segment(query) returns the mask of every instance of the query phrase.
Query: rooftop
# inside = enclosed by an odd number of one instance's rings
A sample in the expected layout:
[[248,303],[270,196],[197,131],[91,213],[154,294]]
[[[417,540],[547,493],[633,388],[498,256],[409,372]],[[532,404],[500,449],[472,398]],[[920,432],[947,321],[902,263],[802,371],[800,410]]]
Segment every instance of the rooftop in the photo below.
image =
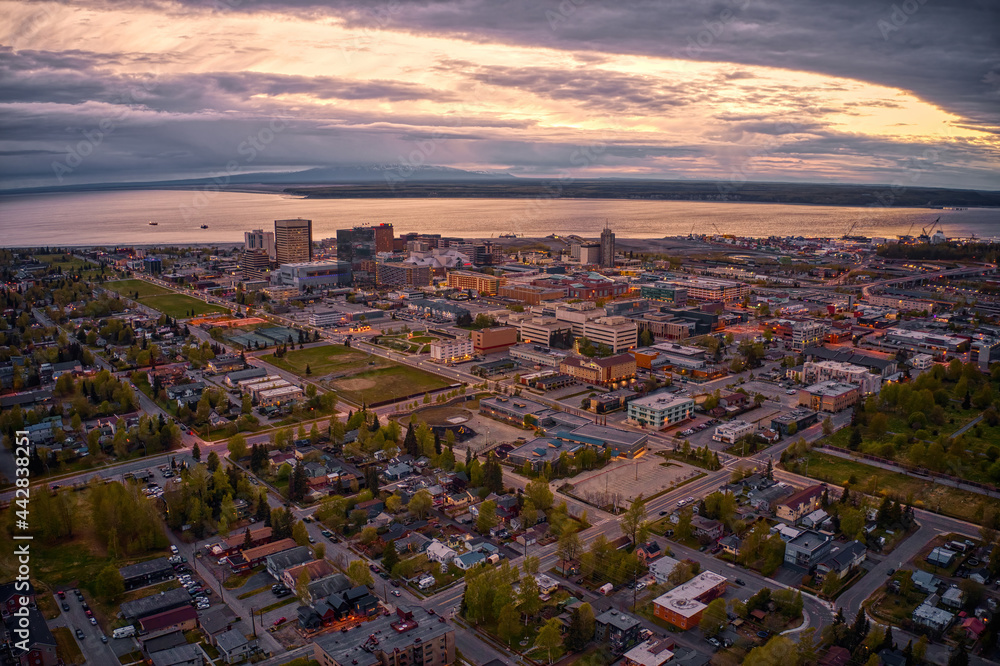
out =
[[696,599],[718,586],[725,584],[727,579],[723,576],[710,571],[706,571],[687,582],[667,592],[654,600],[654,605],[660,605],[684,617],[690,617],[704,609],[706,605]]

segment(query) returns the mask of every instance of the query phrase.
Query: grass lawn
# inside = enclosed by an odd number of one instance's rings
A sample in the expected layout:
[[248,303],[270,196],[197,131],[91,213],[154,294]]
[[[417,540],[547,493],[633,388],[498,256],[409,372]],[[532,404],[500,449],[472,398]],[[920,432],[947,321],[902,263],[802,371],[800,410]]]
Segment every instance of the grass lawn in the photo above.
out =
[[372,361],[377,365],[385,365],[386,361],[358,350],[340,345],[321,345],[304,349],[290,350],[280,358],[276,358],[273,354],[261,357],[266,361],[282,369],[292,372],[306,378],[306,365],[310,370],[313,377],[365,367]]
[[106,288],[120,293],[124,296],[130,298],[135,298],[136,292],[138,292],[138,298],[142,299],[146,297],[173,294],[171,290],[150,283],[143,280],[134,279],[122,280],[109,282],[104,285]]
[[911,503],[915,507],[937,512],[967,521],[978,523],[982,518],[981,509],[985,508],[992,500],[982,495],[950,487],[857,462],[814,451],[810,451],[805,457],[808,463],[795,464],[787,466],[790,471],[842,486],[848,483],[855,489],[874,495],[884,491],[900,500]]
[[83,664],[85,661],[80,648],[70,627],[56,627],[51,629],[51,632],[56,641],[57,647],[57,654],[64,664]]
[[183,318],[192,316],[192,309],[195,316],[204,314],[229,312],[229,310],[218,305],[210,304],[195,298],[183,294],[170,293],[166,294],[140,298],[141,303],[173,318]]
[[347,399],[356,403],[393,400],[412,394],[442,389],[447,387],[452,383],[429,372],[407,366],[392,364],[386,367],[362,372],[330,382],[331,386]]

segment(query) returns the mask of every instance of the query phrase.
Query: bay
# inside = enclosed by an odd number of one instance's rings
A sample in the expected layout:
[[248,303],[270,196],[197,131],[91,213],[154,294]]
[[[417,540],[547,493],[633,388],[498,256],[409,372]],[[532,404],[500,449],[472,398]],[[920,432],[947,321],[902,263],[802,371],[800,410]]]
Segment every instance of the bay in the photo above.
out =
[[273,229],[273,220],[300,216],[313,220],[314,240],[336,236],[336,229],[365,224],[394,223],[396,234],[411,232],[434,233],[455,237],[488,238],[510,233],[528,237],[577,234],[591,239],[607,224],[622,238],[661,238],[667,236],[722,233],[752,237],[783,236],[838,237],[849,231],[856,235],[893,237],[908,233],[915,234],[938,218],[948,237],[1000,238],[1000,211],[992,209],[936,210],[920,208],[869,208],[748,203],[587,199],[304,199],[279,194],[172,190],[132,190],[0,196],[0,247],[35,246],[201,244],[243,242],[243,232],[256,228]]

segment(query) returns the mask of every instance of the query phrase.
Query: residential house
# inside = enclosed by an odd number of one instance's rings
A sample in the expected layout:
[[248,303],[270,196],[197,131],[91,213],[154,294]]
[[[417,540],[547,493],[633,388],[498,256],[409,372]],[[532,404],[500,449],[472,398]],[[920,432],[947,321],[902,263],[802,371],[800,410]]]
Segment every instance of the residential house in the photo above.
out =
[[671,639],[651,638],[634,647],[623,655],[623,666],[663,666],[675,658],[672,650],[675,642]]
[[803,517],[819,508],[825,486],[817,484],[799,491],[777,505],[776,510],[777,517],[790,523],[795,523]]
[[215,638],[220,634],[230,630],[234,625],[240,621],[239,619],[228,605],[215,605],[203,613],[199,614],[197,619],[198,627],[201,631],[208,639],[210,644],[215,645]]
[[946,606],[957,609],[963,606],[965,599],[965,594],[960,588],[955,585],[951,585],[941,596],[941,603]]
[[911,577],[914,587],[919,590],[928,594],[936,594],[941,584],[941,580],[932,574],[923,570],[915,569],[912,573]]
[[693,515],[691,519],[691,524],[695,537],[706,537],[712,540],[717,540],[722,537],[723,531],[723,527],[722,523],[716,520],[705,518],[699,515]]
[[335,573],[336,570],[330,561],[323,559],[316,559],[287,568],[281,574],[281,582],[289,588],[294,590],[303,571],[307,574],[310,583],[314,581],[322,579]]
[[967,638],[968,638],[974,642],[978,640],[985,630],[986,625],[981,619],[974,617],[968,617],[970,618],[965,618],[961,624],[961,628],[965,633]]
[[802,526],[808,529],[819,529],[822,524],[826,522],[829,517],[828,513],[822,509],[818,509],[805,516],[799,521]]
[[462,555],[454,557],[452,561],[458,568],[464,571],[470,569],[479,564],[485,562],[486,556],[481,552],[475,551],[477,552],[467,552]]
[[954,614],[939,608],[928,602],[935,595],[932,595],[929,599],[917,607],[913,612],[911,618],[914,624],[919,627],[925,628],[937,633],[944,633],[954,620]]
[[[20,583],[16,582],[11,582],[0,585],[0,613],[4,616],[10,615],[20,608],[24,605],[30,606],[35,603],[35,592],[32,584],[29,580]],[[18,589],[23,585],[25,589]],[[22,605],[22,601],[28,602]]]
[[838,544],[833,545],[829,553],[816,567],[817,575],[825,580],[827,576],[832,575],[839,579],[853,569],[860,566],[866,558],[867,550],[866,546],[860,542],[855,540],[842,545]]
[[151,653],[149,657],[152,666],[203,666],[205,658],[205,654],[198,644],[185,644],[179,646]]
[[827,556],[830,551],[832,543],[832,535],[820,533],[810,530],[805,530],[793,539],[786,543],[786,547],[784,559],[785,563],[806,569],[810,569],[818,564]]
[[426,550],[427,557],[431,560],[441,563],[451,563],[457,556],[456,551],[436,539],[431,541]]
[[927,562],[933,565],[944,568],[950,567],[957,557],[958,553],[952,550],[942,547],[935,547],[926,558]]
[[742,540],[734,534],[732,535],[728,535],[719,540],[719,544],[724,552],[736,558],[739,554],[742,543]]
[[675,567],[679,564],[678,560],[672,557],[665,555],[652,562],[649,567],[650,573],[653,574],[658,584],[663,584],[667,582]]
[[536,573],[534,577],[541,594],[552,594],[558,589],[559,585],[557,581],[543,573]]
[[648,565],[652,561],[664,553],[658,542],[651,540],[637,546],[635,553],[640,560]]
[[256,641],[248,639],[246,635],[239,629],[232,629],[221,634],[216,637],[216,645],[224,662],[231,664],[248,658],[256,650]]

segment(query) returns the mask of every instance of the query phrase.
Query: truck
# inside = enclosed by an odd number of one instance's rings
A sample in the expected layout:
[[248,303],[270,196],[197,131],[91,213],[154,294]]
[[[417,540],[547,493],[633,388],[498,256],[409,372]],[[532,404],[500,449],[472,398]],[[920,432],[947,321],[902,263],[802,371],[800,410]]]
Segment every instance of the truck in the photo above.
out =
[[605,596],[609,594],[613,591],[614,587],[611,583],[607,583],[599,588],[599,592]]
[[113,638],[119,639],[136,635],[135,634],[135,628],[132,624],[127,626],[118,628],[113,631]]

